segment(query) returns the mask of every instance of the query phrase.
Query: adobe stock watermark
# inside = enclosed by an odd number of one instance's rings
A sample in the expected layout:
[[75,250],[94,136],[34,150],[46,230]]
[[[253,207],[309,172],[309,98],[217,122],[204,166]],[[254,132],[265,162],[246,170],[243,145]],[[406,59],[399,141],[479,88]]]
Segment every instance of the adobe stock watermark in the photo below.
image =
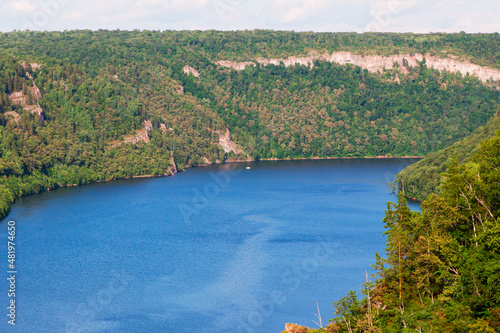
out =
[[211,201],[219,195],[221,191],[229,186],[232,178],[242,172],[242,169],[237,166],[229,165],[227,170],[219,172],[213,172],[209,175],[213,179],[202,187],[204,188],[195,188],[191,203],[183,203],[178,206],[185,223],[190,225],[192,216],[199,213],[204,209],[207,208]]
[[237,328],[236,333],[254,333],[263,331],[260,327],[266,323],[273,315],[278,308],[287,302],[288,298],[296,292],[315,274],[321,266],[329,262],[333,257],[335,253],[335,246],[331,239],[326,240],[328,241],[317,244],[311,255],[298,262],[298,265],[294,265],[294,268],[284,271],[281,277],[282,286],[273,290],[266,299],[253,305],[253,310],[248,313],[237,318]]
[[[402,0],[392,0],[388,1],[379,2],[378,8],[371,7],[370,14],[374,19],[364,28],[364,32],[382,32],[384,28],[391,24],[394,15],[400,14],[403,8],[402,4]],[[375,6],[378,4],[375,2]]]
[[93,331],[93,325],[98,314],[111,304],[112,301],[120,294],[121,294],[134,278],[130,275],[122,274],[112,271],[110,274],[110,279],[107,285],[96,293],[97,294],[92,295],[83,302],[78,305],[74,314],[67,318],[65,329],[65,332],[70,333],[80,333]]
[[23,22],[23,26],[22,30],[41,30],[47,26],[51,19],[57,16],[60,12],[63,6],[67,5],[71,0],[38,0],[36,3],[37,10],[30,18],[25,16],[22,18]]
[[219,18],[219,19],[224,20],[227,13],[233,11],[239,7],[244,1],[245,0],[216,0],[214,3],[214,9],[217,14]]

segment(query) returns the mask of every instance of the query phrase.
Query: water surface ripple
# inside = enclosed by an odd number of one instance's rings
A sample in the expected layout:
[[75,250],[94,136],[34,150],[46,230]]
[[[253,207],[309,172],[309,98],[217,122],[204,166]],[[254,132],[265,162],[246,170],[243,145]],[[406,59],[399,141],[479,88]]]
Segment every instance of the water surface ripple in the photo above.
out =
[[[1,244],[6,244],[8,219],[17,222],[17,323],[15,330],[7,324],[6,313],[8,284],[5,278],[0,284],[5,314],[0,326],[2,332],[280,332],[287,321],[313,327],[317,301],[325,324],[333,316],[332,301],[341,298],[350,290],[359,290],[366,270],[373,264],[375,251],[384,252],[383,219],[386,202],[397,199],[387,184],[410,161],[402,159],[378,160],[281,161],[222,165],[192,169],[168,178],[127,180],[59,190],[17,200],[9,217],[0,224]],[[7,273],[7,248],[3,245],[0,269]]]

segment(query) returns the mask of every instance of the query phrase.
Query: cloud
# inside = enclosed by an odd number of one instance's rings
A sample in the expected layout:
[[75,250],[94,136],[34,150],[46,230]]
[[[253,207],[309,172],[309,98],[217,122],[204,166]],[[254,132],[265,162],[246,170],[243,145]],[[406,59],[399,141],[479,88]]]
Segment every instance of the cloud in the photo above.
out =
[[[237,30],[248,29],[268,29],[306,31],[353,31],[362,32],[371,28],[382,31],[405,32],[409,31],[418,32],[441,31],[452,32],[463,30],[467,32],[500,32],[500,22],[493,13],[500,13],[500,2],[488,0],[387,0],[380,1],[364,0],[105,0],[90,0],[86,1],[68,0],[3,0],[0,15],[0,31],[11,31],[25,27],[27,21],[32,21],[36,18],[43,23],[34,26],[41,30],[92,29],[158,29],[162,30],[199,29]],[[53,2],[60,3],[56,12],[48,15],[40,4]]]
[[[366,26],[370,30],[386,32],[417,32],[421,33],[436,32],[457,32],[462,30],[468,32],[496,32],[500,31],[500,23],[491,13],[496,13],[500,12],[500,3],[483,0],[481,4],[463,0],[442,0],[438,2],[431,0],[423,0],[419,1],[411,0],[395,0],[374,3],[370,10],[371,20]],[[397,6],[398,10],[391,10],[390,5]],[[399,2],[400,5],[394,4]]]
[[391,0],[389,1],[377,1],[373,3],[370,7],[370,14],[374,16],[379,15],[386,14],[397,15],[405,11],[410,10],[416,7],[420,3],[416,0],[406,0],[408,1],[400,0]]
[[114,29],[116,28],[127,29],[143,28],[156,29],[179,29],[179,27],[167,27],[167,22],[173,25],[178,25],[179,21],[187,22],[191,20],[193,15],[196,16],[210,2],[207,0],[166,0],[140,0],[136,1],[132,0],[113,0],[107,1],[97,0],[93,0],[89,6],[80,4],[71,12],[71,18],[79,20],[76,23],[91,25],[95,27]]
[[9,1],[5,4],[2,7],[2,12],[5,13],[17,12],[23,14],[21,13],[31,12],[35,11],[37,9],[37,5],[31,2],[31,1],[22,0],[20,1]]
[[295,0],[291,0],[287,1],[283,0],[278,0],[275,7],[276,12],[281,21],[287,23],[306,19],[320,12],[331,5],[331,1],[325,0],[307,0],[303,1]]
[[466,4],[466,1],[464,0],[440,0],[437,4],[436,6],[439,7],[447,7],[451,6],[462,5]]

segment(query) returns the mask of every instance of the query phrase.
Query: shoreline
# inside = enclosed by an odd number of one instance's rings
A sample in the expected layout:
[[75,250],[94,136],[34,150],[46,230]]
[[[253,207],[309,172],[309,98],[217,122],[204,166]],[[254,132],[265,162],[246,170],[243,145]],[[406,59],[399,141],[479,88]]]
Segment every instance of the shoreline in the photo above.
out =
[[426,156],[396,156],[380,155],[378,156],[352,157],[321,157],[299,158],[284,158],[280,159],[276,158],[261,159],[257,160],[232,160],[230,159],[223,162],[217,163],[212,163],[203,165],[195,166],[196,167],[200,167],[217,164],[234,163],[243,163],[265,161],[283,161],[306,160],[341,160],[346,159],[344,160],[353,159],[395,159],[399,158],[412,159],[422,159]]
[[[187,167],[177,173],[186,171],[191,168],[204,167],[215,165],[235,163],[244,163],[264,161],[287,161],[302,160],[306,161],[321,160],[337,160],[368,159],[394,159],[398,158],[415,159],[422,159],[426,156],[396,156],[380,155],[378,156],[352,157],[321,157],[299,158],[285,158],[281,159],[275,158],[252,160],[234,160],[230,159],[222,162],[213,163]],[[40,194],[44,192],[49,192],[54,191],[60,188],[77,187],[90,185],[100,183],[104,183],[122,180],[153,178],[157,178],[175,176],[176,173],[165,173],[161,175],[139,175],[123,178],[100,180],[95,181],[84,184],[68,184],[55,188],[47,188],[41,191],[24,196],[15,197],[14,200],[10,206],[7,214],[2,217],[0,215],[0,222],[4,221],[9,215],[12,206],[18,198],[24,198],[36,194]]]

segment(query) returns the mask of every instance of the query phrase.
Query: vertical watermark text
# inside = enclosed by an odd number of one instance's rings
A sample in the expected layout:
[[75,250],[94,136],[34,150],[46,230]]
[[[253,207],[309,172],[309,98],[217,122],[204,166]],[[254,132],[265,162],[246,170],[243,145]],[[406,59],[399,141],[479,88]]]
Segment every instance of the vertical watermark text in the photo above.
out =
[[7,279],[9,287],[7,295],[9,300],[9,304],[7,310],[8,324],[15,326],[16,324],[16,283],[17,275],[16,250],[16,221],[9,221],[7,225],[8,226],[7,259],[8,262]]

